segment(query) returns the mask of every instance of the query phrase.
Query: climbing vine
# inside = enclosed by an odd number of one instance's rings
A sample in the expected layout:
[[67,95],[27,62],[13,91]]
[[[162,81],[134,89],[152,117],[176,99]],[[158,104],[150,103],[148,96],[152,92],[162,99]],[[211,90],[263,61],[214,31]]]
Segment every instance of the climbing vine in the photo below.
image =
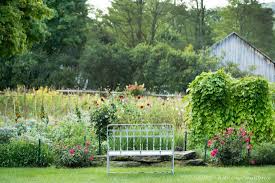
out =
[[190,107],[190,119],[188,126],[191,131],[194,143],[203,142],[204,138],[209,138],[229,127],[235,127],[244,126],[249,130],[254,132],[255,141],[259,142],[272,140],[274,129],[274,123],[272,120],[272,109],[271,100],[269,92],[268,82],[262,78],[258,77],[249,77],[238,80],[233,78],[222,70],[212,73],[203,73],[197,77],[189,86],[191,98]]

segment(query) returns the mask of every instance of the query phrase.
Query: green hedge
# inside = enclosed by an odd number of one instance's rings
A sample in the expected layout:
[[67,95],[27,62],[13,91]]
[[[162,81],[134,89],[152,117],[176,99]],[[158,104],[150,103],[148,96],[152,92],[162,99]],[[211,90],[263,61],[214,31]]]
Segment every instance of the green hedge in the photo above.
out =
[[29,142],[23,141],[11,141],[10,143],[2,144],[0,146],[0,167],[37,167],[42,166],[40,167],[49,166],[53,161],[53,157],[51,152],[50,154],[49,147],[46,145],[41,145],[41,148],[39,152],[39,148],[38,144],[34,144]]
[[260,165],[275,165],[275,144],[269,143],[263,143],[259,145],[255,147],[256,148],[252,151],[252,155],[251,160],[254,161],[255,164]]
[[268,83],[265,79],[258,77],[248,77],[237,80],[226,74],[222,69],[216,72],[203,73],[197,77],[190,85],[189,88],[191,97],[190,108],[190,115],[189,128],[192,132],[192,139],[194,143],[198,143],[203,142],[203,139],[212,137],[216,134],[219,133],[228,127],[235,127],[244,126],[248,131],[252,131],[254,134],[253,140],[257,142],[270,141],[274,138],[274,122],[272,118],[272,111],[271,96],[270,96]]

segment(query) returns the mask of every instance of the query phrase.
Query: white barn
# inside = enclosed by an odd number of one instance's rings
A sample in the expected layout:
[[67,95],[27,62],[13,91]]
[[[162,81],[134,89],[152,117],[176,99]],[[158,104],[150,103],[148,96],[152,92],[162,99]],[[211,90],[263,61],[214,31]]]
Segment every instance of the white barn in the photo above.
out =
[[230,62],[236,64],[238,64],[240,70],[245,71],[249,70],[249,68],[254,67],[253,73],[257,75],[260,75],[264,77],[269,81],[271,82],[275,82],[275,63],[272,59],[252,45],[247,41],[238,35],[237,33],[233,32],[222,40],[214,44],[210,49],[210,54],[222,58],[222,63],[226,63]]

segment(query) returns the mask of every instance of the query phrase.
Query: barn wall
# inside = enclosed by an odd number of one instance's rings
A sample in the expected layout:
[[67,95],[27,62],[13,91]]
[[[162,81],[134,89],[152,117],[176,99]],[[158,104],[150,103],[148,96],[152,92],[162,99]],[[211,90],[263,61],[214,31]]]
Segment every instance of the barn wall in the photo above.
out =
[[255,74],[264,76],[266,79],[272,82],[275,82],[275,68],[273,63],[259,52],[245,42],[236,35],[232,34],[232,35],[228,37],[221,42],[216,45],[212,48],[211,53],[216,56],[223,58],[222,63],[232,62],[239,65],[240,70],[248,70],[253,66],[257,67],[253,73]]

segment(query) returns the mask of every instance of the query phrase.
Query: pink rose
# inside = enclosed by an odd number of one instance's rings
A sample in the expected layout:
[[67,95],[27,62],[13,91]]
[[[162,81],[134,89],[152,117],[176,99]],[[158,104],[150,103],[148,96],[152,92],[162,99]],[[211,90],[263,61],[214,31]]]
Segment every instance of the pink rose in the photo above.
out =
[[214,157],[215,157],[218,152],[218,149],[215,149],[211,151],[211,156]]
[[208,147],[209,147],[213,144],[212,140],[208,140]]
[[85,144],[87,145],[85,146],[90,146],[91,143],[88,141],[87,140]]
[[87,148],[85,148],[84,151],[85,154],[88,154],[89,153],[89,149]]
[[246,143],[250,142],[250,137],[247,137],[245,140],[245,142],[248,142]]
[[229,127],[231,128],[227,128],[227,134],[230,135],[233,133],[234,129],[235,128],[233,128]]
[[74,149],[70,149],[69,152],[71,155],[74,155],[75,151]]
[[94,156],[90,156],[89,159],[91,161],[95,160],[94,159]]

